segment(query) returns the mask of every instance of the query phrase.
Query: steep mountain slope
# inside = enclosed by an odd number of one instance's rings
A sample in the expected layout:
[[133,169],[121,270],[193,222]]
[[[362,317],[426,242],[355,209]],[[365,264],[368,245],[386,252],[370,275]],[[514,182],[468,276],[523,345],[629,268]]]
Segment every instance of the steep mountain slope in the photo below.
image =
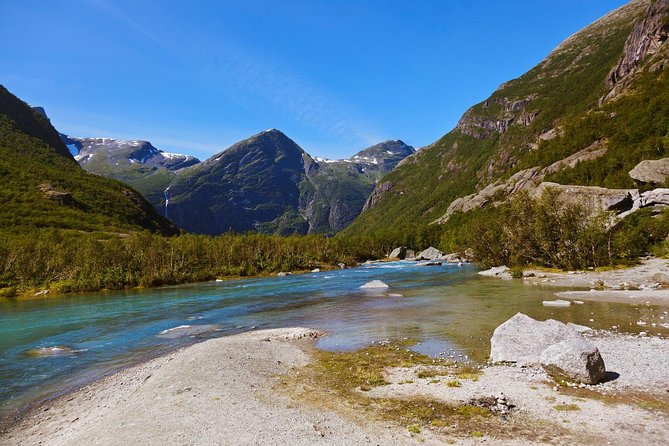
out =
[[476,194],[492,184],[501,184],[517,173],[516,181],[526,181],[526,176],[541,171],[542,179],[568,184],[582,184],[612,187],[632,187],[636,184],[627,174],[641,159],[661,157],[669,153],[667,138],[669,110],[666,31],[669,7],[667,0],[656,1],[638,0],[619,8],[565,41],[537,66],[521,77],[501,85],[490,98],[468,110],[453,130],[433,144],[409,158],[380,182],[359,218],[347,229],[348,233],[385,231],[400,228],[417,218],[425,225],[443,216],[453,201],[472,193],[480,199],[470,207],[459,207],[460,211],[501,200],[516,189],[516,184],[493,190],[498,195],[482,197]]
[[377,181],[396,167],[401,161],[415,152],[412,147],[399,140],[380,143],[368,148],[345,160],[331,160],[316,158],[317,166],[308,176],[309,182],[304,185],[301,206],[310,226],[310,232],[333,234],[347,227],[360,214],[367,198],[374,188]]
[[119,180],[131,186],[140,192],[149,202],[156,203],[162,199],[164,190],[174,179],[175,174],[178,170],[200,163],[198,159],[192,156],[165,152],[156,148],[149,141],[133,140],[123,140],[108,138],[78,138],[60,134],[61,138],[79,164],[88,172],[98,175]]
[[178,233],[177,227],[157,214],[153,207],[135,191],[119,182],[88,174],[78,165],[62,142],[59,135],[46,118],[0,86],[0,176],[2,183],[0,190],[0,227],[4,230],[27,230],[33,228],[62,228],[89,231],[111,231],[116,232],[146,229],[167,234]]
[[[202,163],[184,170],[168,188],[167,215],[179,226],[191,232],[217,234],[230,230],[241,232],[252,230],[269,233],[287,234],[302,233],[333,233],[349,224],[359,213],[367,196],[373,189],[376,180],[389,171],[401,160],[412,153],[414,149],[399,141],[389,141],[364,150],[348,160],[315,160],[282,132],[272,128],[234,145]],[[165,205],[164,201],[157,206]]]

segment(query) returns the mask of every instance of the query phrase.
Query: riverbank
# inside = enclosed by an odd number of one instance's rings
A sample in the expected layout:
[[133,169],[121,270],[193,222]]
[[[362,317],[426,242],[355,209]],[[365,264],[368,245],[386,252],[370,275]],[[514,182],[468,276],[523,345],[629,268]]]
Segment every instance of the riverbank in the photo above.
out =
[[664,304],[669,303],[669,260],[661,258],[641,258],[640,264],[629,268],[611,269],[599,271],[569,271],[559,272],[536,269],[527,269],[523,271],[525,284],[554,287],[583,289],[582,290],[562,291],[556,294],[560,297],[566,299],[586,300],[606,302]]
[[[506,444],[626,444],[636,440],[650,445],[663,443],[669,433],[669,394],[664,371],[669,358],[669,340],[599,332],[592,335],[615,379],[586,389],[559,387],[540,370],[493,365],[478,371],[444,362],[408,364],[404,359],[383,370],[384,381],[365,389],[352,389],[366,401],[364,407],[339,398],[325,388],[322,380],[310,381],[311,372],[323,366],[323,355],[313,349],[313,341],[322,334],[315,330],[292,328],[251,332],[203,342],[109,376],[34,410],[0,437],[0,445],[139,444],[145,445],[196,444],[348,445],[353,444],[478,444],[482,441]],[[456,409],[456,423],[443,423],[429,413],[424,424],[407,423],[413,413],[378,413],[378,404],[397,401],[425,405],[417,413],[447,405]],[[503,392],[512,407],[508,415],[490,414],[467,403],[474,398],[480,401]],[[371,348],[359,353],[369,359],[350,373],[367,374],[363,365],[386,360],[388,351],[395,351],[391,344],[384,349]],[[357,353],[332,353],[327,355],[346,365]],[[303,399],[305,388],[310,396],[321,395],[318,399]],[[401,348],[407,359],[417,357]]]
[[0,437],[0,445],[30,445],[39,443],[53,445],[90,444],[160,445],[175,444],[270,444],[280,445],[307,444],[367,444],[371,441],[381,444],[400,444],[409,435],[398,431],[387,431],[381,426],[359,426],[333,413],[305,408],[287,398],[274,394],[271,389],[281,375],[308,362],[307,349],[320,333],[313,330],[295,328],[252,332],[203,342],[115,374],[53,401],[29,414],[18,424]]

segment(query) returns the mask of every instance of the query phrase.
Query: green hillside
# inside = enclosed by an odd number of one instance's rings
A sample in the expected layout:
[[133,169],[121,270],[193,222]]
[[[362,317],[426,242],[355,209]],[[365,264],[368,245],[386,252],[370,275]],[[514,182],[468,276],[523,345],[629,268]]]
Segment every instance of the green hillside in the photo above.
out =
[[[603,157],[577,164],[575,169],[562,169],[546,179],[566,184],[581,184],[614,187],[639,187],[626,174],[641,159],[664,157],[669,151],[669,87],[666,68],[667,52],[664,30],[667,23],[667,1],[656,2],[649,8],[650,1],[633,1],[611,13],[565,41],[543,61],[523,76],[504,84],[485,101],[474,106],[464,114],[456,128],[428,147],[416,153],[382,180],[385,190],[377,188],[373,195],[373,204],[343,233],[402,234],[410,225],[427,225],[443,215],[453,200],[478,191],[497,180],[503,180],[523,169],[546,166],[599,142],[608,149]],[[633,42],[632,31],[642,25],[655,28],[638,30],[635,36],[656,38],[658,50],[633,67],[626,77],[611,81],[612,68],[629,57]],[[438,236],[439,229],[430,228]]]
[[157,214],[153,207],[135,191],[119,182],[86,173],[74,160],[47,119],[0,86],[0,176],[2,183],[0,190],[0,228],[4,231],[22,231],[43,228],[57,228],[86,231],[124,232],[146,229],[172,235],[178,231],[174,225]]

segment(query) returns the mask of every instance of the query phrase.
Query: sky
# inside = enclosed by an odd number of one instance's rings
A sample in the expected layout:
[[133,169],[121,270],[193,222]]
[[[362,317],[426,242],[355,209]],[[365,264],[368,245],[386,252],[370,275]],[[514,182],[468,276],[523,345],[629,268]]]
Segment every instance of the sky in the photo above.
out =
[[281,1],[53,0],[0,0],[0,83],[30,105],[43,106],[57,130],[72,136],[150,140],[159,149],[207,158],[239,141],[268,128],[280,129],[314,157],[345,158],[366,147],[388,139],[400,139],[417,148],[432,143],[453,128],[464,111],[488,97],[502,82],[518,77],[538,63],[563,40],[625,2],[621,0],[392,1],[344,0]]

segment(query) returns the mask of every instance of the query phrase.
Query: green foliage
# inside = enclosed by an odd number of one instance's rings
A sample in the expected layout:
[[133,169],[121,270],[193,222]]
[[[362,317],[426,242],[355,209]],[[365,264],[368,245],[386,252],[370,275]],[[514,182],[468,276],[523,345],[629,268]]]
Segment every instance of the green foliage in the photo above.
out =
[[338,263],[352,264],[372,258],[384,257],[385,252],[366,239],[334,239],[321,236],[302,236],[282,237],[252,233],[240,235],[226,234],[216,237],[186,234],[176,237],[165,237],[145,231],[132,233],[127,236],[44,229],[17,233],[0,232],[0,289],[48,287],[62,293],[143,286],[147,287],[210,280],[218,277],[259,275],[282,271],[309,270],[316,267],[336,267]]
[[[654,209],[641,209],[610,229],[608,214],[590,215],[583,206],[563,202],[549,189],[541,198],[533,199],[524,194],[515,195],[509,202],[497,207],[488,207],[466,213],[456,213],[443,227],[442,246],[447,245],[449,251],[462,251],[467,248],[471,248],[477,261],[487,267],[500,265],[517,266],[534,265],[573,270],[635,261],[640,256],[652,251],[659,255],[666,254],[669,247],[665,242],[669,232],[669,210],[656,215]],[[519,269],[514,269],[514,277],[522,275]]]

